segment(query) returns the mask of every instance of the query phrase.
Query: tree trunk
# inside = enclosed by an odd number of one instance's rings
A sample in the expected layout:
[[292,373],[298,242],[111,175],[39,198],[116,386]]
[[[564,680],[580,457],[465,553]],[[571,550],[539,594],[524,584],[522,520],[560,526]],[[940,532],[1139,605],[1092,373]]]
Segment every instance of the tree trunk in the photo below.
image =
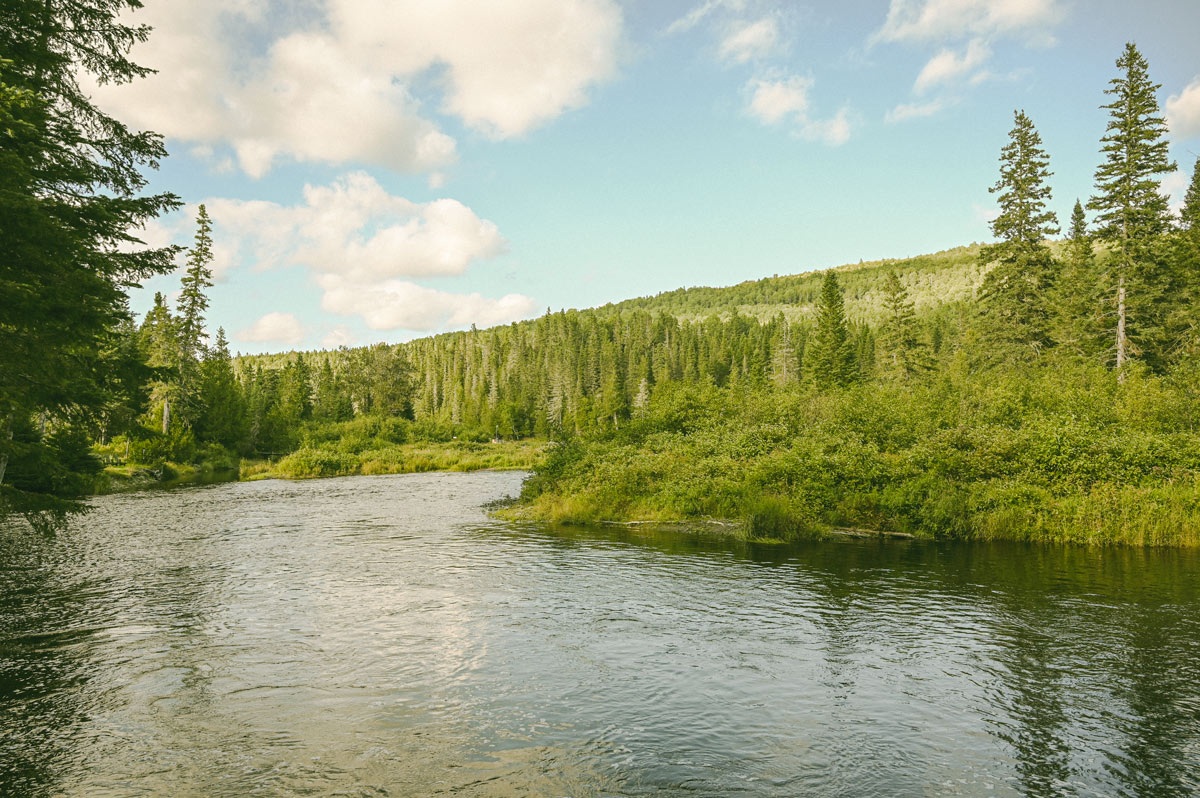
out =
[[162,425],[162,431],[163,435],[167,435],[169,433],[170,419],[170,413],[169,400],[164,399]]
[[[3,480],[9,458],[8,451],[0,452],[0,484],[3,484]],[[13,436],[11,415],[5,418],[5,439],[11,441]]]
[[1117,297],[1118,315],[1116,338],[1116,366],[1118,373],[1118,382],[1124,382],[1125,378],[1124,365],[1127,359],[1126,316],[1126,297],[1125,274],[1119,276]]

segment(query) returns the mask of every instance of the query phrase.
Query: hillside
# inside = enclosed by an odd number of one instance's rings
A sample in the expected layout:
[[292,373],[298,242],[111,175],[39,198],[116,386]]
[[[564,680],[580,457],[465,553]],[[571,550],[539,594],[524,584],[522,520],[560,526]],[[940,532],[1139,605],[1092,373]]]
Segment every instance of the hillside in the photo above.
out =
[[[535,319],[489,329],[454,332],[417,339],[395,347],[382,345],[302,354],[318,416],[323,403],[359,407],[383,393],[391,393],[394,409],[424,424],[422,435],[447,438],[454,434],[480,438],[554,435],[557,431],[582,432],[595,427],[618,426],[632,411],[644,406],[653,387],[660,384],[799,383],[805,372],[805,352],[824,271],[760,279],[732,286],[687,288],[591,309],[560,311]],[[884,317],[884,285],[890,272],[896,272],[915,309],[918,333],[936,359],[962,330],[954,309],[972,301],[985,272],[978,262],[978,244],[912,258],[846,265],[834,269],[843,287],[856,370],[866,377],[876,369],[876,330]],[[272,383],[297,359],[297,353],[240,357],[237,367],[245,380],[263,379],[266,396],[278,391]],[[289,440],[256,440],[258,450],[286,451]],[[329,363],[323,387],[311,374]],[[406,372],[396,358],[399,352],[412,369]],[[400,410],[397,388],[409,398]]]

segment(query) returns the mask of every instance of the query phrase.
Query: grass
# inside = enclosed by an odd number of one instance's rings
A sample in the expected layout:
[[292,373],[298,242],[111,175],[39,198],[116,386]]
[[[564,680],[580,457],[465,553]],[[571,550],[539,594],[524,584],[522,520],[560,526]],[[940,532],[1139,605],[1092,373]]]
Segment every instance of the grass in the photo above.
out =
[[548,443],[536,440],[483,443],[456,441],[441,443],[422,442],[401,444],[388,444],[375,448],[364,448],[357,452],[341,451],[336,444],[304,447],[276,461],[243,461],[240,478],[246,480],[272,478],[303,479],[339,476],[417,473],[430,471],[531,470],[541,462]]

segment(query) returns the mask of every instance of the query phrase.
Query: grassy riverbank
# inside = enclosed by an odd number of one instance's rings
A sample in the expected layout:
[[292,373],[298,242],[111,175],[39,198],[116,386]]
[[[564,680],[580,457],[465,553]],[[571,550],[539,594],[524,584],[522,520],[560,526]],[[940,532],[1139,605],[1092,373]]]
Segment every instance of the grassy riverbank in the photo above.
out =
[[299,479],[353,475],[397,474],[436,471],[454,471],[465,472],[489,469],[531,470],[542,462],[547,445],[546,441],[523,440],[486,443],[462,441],[389,444],[352,450],[358,447],[333,444],[305,447],[277,460],[243,460],[239,478],[246,480],[272,478]]
[[629,521],[675,522],[709,518],[740,519],[743,535],[782,539],[819,535],[842,526],[921,536],[1167,546],[1200,546],[1200,436],[1196,435],[1197,405],[1191,379],[1132,375],[1122,385],[1107,370],[1044,366],[978,380],[962,367],[923,384],[860,386],[835,392],[744,386],[726,389],[661,386],[642,413],[621,429],[577,438],[555,449],[527,483],[520,502],[504,515],[560,522]]

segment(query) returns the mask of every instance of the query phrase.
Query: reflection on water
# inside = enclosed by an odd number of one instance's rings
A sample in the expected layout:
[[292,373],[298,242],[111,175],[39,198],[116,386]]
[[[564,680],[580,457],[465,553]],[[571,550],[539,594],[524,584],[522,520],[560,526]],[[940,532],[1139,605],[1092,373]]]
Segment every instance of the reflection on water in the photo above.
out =
[[424,795],[521,796],[658,795],[1191,795],[1200,791],[1200,582],[1197,553],[857,540],[769,547],[689,534],[503,524],[487,520],[479,504],[518,490],[517,473],[361,477],[300,483],[270,481],[98,498],[92,514],[53,540],[15,529],[0,531],[0,795]]

